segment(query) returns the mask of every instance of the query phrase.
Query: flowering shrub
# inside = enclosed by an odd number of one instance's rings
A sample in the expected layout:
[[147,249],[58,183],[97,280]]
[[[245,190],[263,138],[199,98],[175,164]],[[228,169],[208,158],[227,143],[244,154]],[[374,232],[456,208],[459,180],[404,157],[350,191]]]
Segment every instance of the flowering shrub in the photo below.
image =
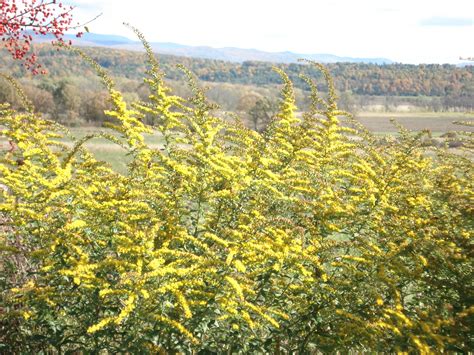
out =
[[[23,112],[13,112],[6,103],[0,107],[1,135],[16,145],[3,157],[0,166],[2,232],[1,237],[0,349],[17,352],[63,351],[155,353],[204,351],[221,353],[244,352],[378,351],[397,352],[467,351],[473,346],[470,336],[472,309],[472,279],[473,177],[472,160],[441,150],[427,154],[419,135],[402,130],[399,137],[383,144],[338,108],[332,80],[323,66],[309,62],[324,73],[329,90],[326,98],[321,96],[311,78],[303,77],[311,89],[312,110],[297,116],[292,84],[284,72],[276,69],[283,81],[280,112],[263,134],[214,116],[213,108],[189,71],[182,67],[194,96],[189,99],[174,96],[165,84],[158,64],[145,41],[150,67],[145,80],[151,90],[150,101],[128,106],[103,70],[96,67],[109,91],[114,109],[106,113],[116,121],[111,127],[117,134],[91,135],[77,141],[71,149],[57,139],[68,134],[64,128],[38,117],[27,103]],[[83,143],[100,135],[122,146],[131,157],[127,175],[120,175],[88,152]],[[163,149],[150,149],[143,138],[148,134],[162,134]],[[141,123],[144,116],[153,119],[153,126]]]

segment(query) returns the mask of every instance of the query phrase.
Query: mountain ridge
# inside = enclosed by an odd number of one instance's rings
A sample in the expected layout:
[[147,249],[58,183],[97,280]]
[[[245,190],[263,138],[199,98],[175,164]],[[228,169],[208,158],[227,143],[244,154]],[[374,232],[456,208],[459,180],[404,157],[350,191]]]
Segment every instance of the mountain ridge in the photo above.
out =
[[[295,53],[290,51],[276,52],[269,52],[261,50],[249,48],[226,47],[196,46],[185,45],[171,42],[150,42],[153,51],[157,53],[196,58],[222,60],[232,62],[242,63],[248,61],[258,61],[274,63],[297,63],[302,58],[323,63],[331,63],[344,62],[353,63],[388,64],[394,63],[392,60],[380,57],[370,58],[345,57],[324,53],[311,54]],[[109,48],[130,50],[135,51],[144,51],[141,42],[133,40],[123,36],[91,33],[85,33],[81,38],[68,34],[65,36],[65,40],[70,41],[77,46],[100,46]],[[43,42],[52,40],[52,38],[43,36],[41,37],[37,36],[36,41]]]

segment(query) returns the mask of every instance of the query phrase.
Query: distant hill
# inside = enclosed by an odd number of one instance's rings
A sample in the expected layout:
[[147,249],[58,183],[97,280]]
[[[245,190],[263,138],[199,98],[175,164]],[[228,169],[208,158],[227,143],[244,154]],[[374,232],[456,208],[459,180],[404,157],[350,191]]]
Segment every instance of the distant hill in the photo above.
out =
[[[343,63],[325,63],[331,74],[340,97],[340,106],[351,111],[356,108],[373,106],[389,108],[401,105],[436,110],[474,110],[474,66],[459,67],[448,64],[413,65],[396,63],[383,65],[366,63]],[[224,111],[244,110],[250,104],[248,98],[263,97],[277,98],[283,79],[272,69],[275,65],[285,71],[294,84],[297,99],[303,109],[307,104],[308,86],[300,77],[302,73],[314,79],[319,91],[328,91],[320,72],[310,65],[290,63],[275,63],[252,60],[237,62],[162,54],[158,55],[159,65],[174,93],[186,97],[190,94],[183,74],[176,64],[182,64],[193,73],[203,87],[209,87],[208,95],[211,100],[219,104]],[[5,50],[0,50],[0,72],[6,73],[19,80],[39,111],[58,121],[73,125],[106,120],[104,111],[109,103],[95,70],[74,51],[56,49],[49,43],[42,43],[34,46],[39,61],[47,71],[49,75],[32,77],[28,71]],[[144,52],[120,49],[120,46],[135,45],[134,41],[116,36],[107,37],[90,35],[83,43],[82,51],[93,59],[108,72],[129,101],[147,98],[150,93],[143,84],[143,78],[148,66]],[[11,102],[15,92],[5,81],[0,80],[0,102]]]
[[[217,48],[206,46],[191,46],[166,42],[152,42],[151,45],[154,51],[157,53],[188,57],[229,61],[241,63],[247,61],[259,61],[275,63],[296,63],[299,59],[303,58],[323,63],[336,63],[340,62],[357,63],[388,64],[394,63],[390,59],[382,58],[364,58],[342,57],[330,54],[310,54],[287,52],[267,52],[255,49],[246,49],[231,47]],[[71,41],[78,46],[100,46],[117,49],[125,49],[135,51],[143,51],[143,47],[140,42],[121,36],[90,33],[85,33],[80,39],[72,35],[67,35],[66,39]],[[39,37],[36,41],[46,41],[51,40],[46,37]]]
[[[447,64],[414,65],[397,63],[384,65],[365,63],[342,63],[325,63],[332,75],[337,89],[341,92],[347,92],[352,95],[399,96],[428,96],[461,98],[464,103],[454,106],[472,107],[474,95],[474,66],[468,65],[463,67]],[[212,59],[195,58],[165,54],[159,54],[160,68],[165,72],[169,80],[183,81],[182,72],[176,68],[176,64],[181,64],[190,69],[200,81],[255,86],[269,86],[281,84],[281,78],[271,69],[275,64],[286,72],[297,88],[307,90],[309,86],[299,77],[302,73],[318,80],[319,90],[325,90],[321,75],[317,70],[305,64],[285,63],[275,63],[252,60],[241,62],[235,62]],[[114,76],[141,81],[147,67],[143,52],[120,49],[119,46],[129,46],[132,40],[115,36],[108,37],[100,36],[81,43],[95,43],[94,45],[84,46],[83,50]],[[49,72],[49,78],[79,77],[84,79],[88,76],[95,76],[90,67],[74,53],[69,51],[57,51],[48,43],[43,43],[36,46],[39,61]],[[0,68],[16,78],[24,76],[22,67],[8,56],[7,51],[0,51]],[[121,43],[110,46],[99,45],[98,43]]]

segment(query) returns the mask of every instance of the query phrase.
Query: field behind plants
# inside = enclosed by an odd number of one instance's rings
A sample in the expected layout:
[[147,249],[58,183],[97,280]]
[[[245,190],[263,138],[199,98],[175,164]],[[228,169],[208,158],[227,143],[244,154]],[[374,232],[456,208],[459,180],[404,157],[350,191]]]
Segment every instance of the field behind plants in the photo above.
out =
[[[435,144],[442,144],[447,140],[446,133],[464,131],[474,131],[474,128],[455,124],[455,122],[464,121],[472,121],[474,118],[474,114],[458,112],[448,112],[444,113],[434,112],[409,112],[405,113],[395,112],[362,112],[355,114],[355,119],[370,131],[379,136],[398,136],[398,127],[391,122],[394,120],[406,128],[413,131],[418,131],[429,130],[434,138]],[[126,166],[130,159],[123,148],[114,143],[102,138],[95,138],[84,145],[99,159],[108,162],[117,172],[126,173]],[[114,133],[109,129],[95,126],[73,127],[68,128],[72,137],[79,139],[87,135],[101,131],[109,133]],[[150,147],[154,149],[163,149],[163,137],[159,132],[155,131],[154,133],[145,136],[145,140]],[[5,140],[2,140],[3,150],[7,150],[8,146]],[[72,139],[65,138],[62,141],[72,144]]]

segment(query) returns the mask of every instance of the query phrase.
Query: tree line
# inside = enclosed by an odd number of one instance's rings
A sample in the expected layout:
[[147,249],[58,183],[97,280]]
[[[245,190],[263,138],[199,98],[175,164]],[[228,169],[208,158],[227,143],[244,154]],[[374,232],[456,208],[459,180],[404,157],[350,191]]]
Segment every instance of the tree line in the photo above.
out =
[[[336,88],[340,91],[350,91],[359,95],[417,96],[474,95],[474,66],[468,65],[461,67],[449,64],[424,64],[420,65],[404,64],[387,64],[383,65],[362,63],[331,63],[326,65],[331,74],[335,78]],[[182,73],[176,68],[176,64],[182,64],[189,68],[200,80],[211,82],[221,82],[250,85],[264,85],[279,84],[279,77],[270,70],[275,64],[265,62],[249,61],[237,63],[206,59],[180,57],[168,55],[159,55],[164,71],[169,79],[182,79]],[[113,75],[124,76],[128,78],[139,78],[145,67],[142,53],[136,52],[103,48],[84,48],[85,52],[92,57],[102,66],[108,69]],[[91,72],[82,64],[78,64],[73,54],[66,51],[59,52],[49,45],[41,45],[38,49],[38,55],[53,76],[68,74],[72,71],[84,74],[84,70]],[[306,88],[304,81],[299,78],[300,74],[321,75],[305,64],[293,64],[281,64],[277,66],[286,71],[297,87]]]
[[[415,65],[399,64],[381,65],[358,63],[335,63],[326,65],[334,79],[342,107],[353,112],[377,104],[389,111],[400,105],[407,104],[430,111],[457,110],[472,110],[474,105],[474,66],[457,67],[453,65]],[[80,125],[86,123],[99,123],[107,119],[103,112],[109,105],[107,95],[100,86],[94,72],[85,64],[78,61],[75,54],[66,50],[59,51],[49,44],[36,45],[35,50],[40,61],[48,71],[48,76],[33,76],[12,60],[7,52],[0,52],[0,59],[4,68],[20,81],[28,83],[26,90],[38,110],[55,120],[70,125]],[[181,64],[188,68],[203,82],[208,86],[210,99],[220,105],[224,111],[240,111],[250,127],[256,128],[260,125],[257,121],[262,121],[274,111],[275,101],[268,101],[270,97],[277,97],[279,77],[270,69],[274,64],[262,62],[233,63],[224,61],[160,55],[163,70],[170,85],[178,94],[186,96],[186,87],[182,83],[183,76],[176,64]],[[82,48],[114,77],[128,101],[147,98],[150,93],[140,77],[146,68],[142,53],[116,49],[98,48]],[[284,70],[295,84],[296,97],[301,107],[306,108],[308,103],[304,98],[308,88],[299,75],[311,75],[320,79],[320,74],[306,64],[280,64],[280,68]],[[0,102],[15,102],[14,91],[0,81]],[[319,90],[326,91],[322,85]]]

